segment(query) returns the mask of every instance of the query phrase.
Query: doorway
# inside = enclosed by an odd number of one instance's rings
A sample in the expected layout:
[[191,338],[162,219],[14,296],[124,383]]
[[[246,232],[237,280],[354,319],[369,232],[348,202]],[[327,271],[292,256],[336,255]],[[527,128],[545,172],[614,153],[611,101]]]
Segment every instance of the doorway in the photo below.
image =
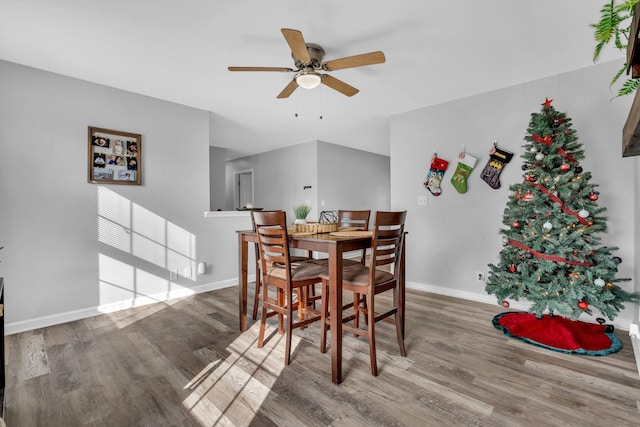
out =
[[253,173],[253,170],[245,170],[234,172],[234,209],[241,209],[246,207],[247,203],[253,203],[254,198]]

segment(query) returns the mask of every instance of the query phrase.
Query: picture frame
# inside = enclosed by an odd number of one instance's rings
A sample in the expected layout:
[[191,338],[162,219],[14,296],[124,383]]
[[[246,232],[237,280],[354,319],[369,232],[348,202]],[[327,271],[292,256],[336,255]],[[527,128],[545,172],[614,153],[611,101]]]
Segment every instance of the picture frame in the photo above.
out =
[[88,182],[100,184],[141,185],[142,181],[142,147],[141,134],[127,132],[89,126],[88,131]]

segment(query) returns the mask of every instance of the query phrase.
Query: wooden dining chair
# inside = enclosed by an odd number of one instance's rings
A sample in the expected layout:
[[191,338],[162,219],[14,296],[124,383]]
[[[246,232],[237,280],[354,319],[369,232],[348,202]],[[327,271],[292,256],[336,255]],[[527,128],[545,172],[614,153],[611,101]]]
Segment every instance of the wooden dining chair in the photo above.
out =
[[[369,223],[371,212],[370,210],[338,210],[338,228],[354,228],[355,230],[362,231],[369,229]],[[361,256],[360,263],[366,264],[367,250],[363,249]],[[346,259],[347,263],[353,260]]]
[[[395,324],[397,339],[401,355],[406,356],[401,320],[404,315],[397,293],[401,272],[400,265],[402,261],[403,253],[404,225],[407,211],[395,212],[386,212],[378,211],[375,216],[370,261],[368,267],[360,263],[349,265],[343,267],[343,291],[352,292],[354,296],[353,302],[343,305],[341,312],[352,307],[354,313],[342,318],[342,329],[368,339],[370,356],[371,372],[374,377],[378,375],[375,338],[376,323],[382,320]],[[326,274],[323,278],[321,332],[320,349],[322,353],[326,353],[326,335],[329,328],[328,290],[329,278]],[[376,312],[375,296],[387,291],[391,291],[393,295],[391,307],[387,307],[381,312]],[[364,313],[366,321],[365,328],[360,328],[359,319],[360,313]]]
[[[255,288],[253,306],[252,317],[253,321],[257,319],[258,310],[259,306],[261,291],[260,257],[259,244],[255,242],[255,249],[254,247],[256,265],[255,270]],[[312,255],[310,252],[305,256],[290,256],[291,262],[307,261],[312,259]],[[315,308],[314,302],[320,298],[316,296],[315,288],[312,288],[312,296],[309,300]],[[255,233],[256,230],[255,221],[253,215],[251,215],[252,221],[252,228]],[[282,265],[276,264],[274,266],[280,266]]]
[[[267,319],[274,316],[278,316],[278,333],[285,333],[285,364],[289,366],[291,358],[291,352],[292,330],[306,326],[321,319],[321,314],[309,307],[309,299],[308,290],[310,285],[321,282],[321,276],[329,272],[326,267],[310,261],[304,261],[292,262],[289,251],[288,235],[286,221],[286,213],[282,211],[260,212],[253,211],[252,214],[258,239],[261,281],[261,293],[262,307],[258,345],[259,349],[263,347]],[[275,297],[269,295],[269,287],[275,287]]]

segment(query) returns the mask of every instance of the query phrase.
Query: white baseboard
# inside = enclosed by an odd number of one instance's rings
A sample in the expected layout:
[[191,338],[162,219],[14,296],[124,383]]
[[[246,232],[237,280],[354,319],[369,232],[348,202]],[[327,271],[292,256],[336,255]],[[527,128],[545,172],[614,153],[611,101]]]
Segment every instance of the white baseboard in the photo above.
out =
[[[164,293],[153,295],[146,295],[134,299],[116,302],[84,309],[31,319],[24,321],[5,323],[5,335],[9,335],[78,320],[129,308],[142,306],[155,303],[162,302],[191,295],[215,290],[237,285],[238,282],[236,278],[227,280],[199,285],[193,288],[184,288],[173,291],[168,294]],[[248,277],[248,281],[254,281],[256,276],[252,275]]]

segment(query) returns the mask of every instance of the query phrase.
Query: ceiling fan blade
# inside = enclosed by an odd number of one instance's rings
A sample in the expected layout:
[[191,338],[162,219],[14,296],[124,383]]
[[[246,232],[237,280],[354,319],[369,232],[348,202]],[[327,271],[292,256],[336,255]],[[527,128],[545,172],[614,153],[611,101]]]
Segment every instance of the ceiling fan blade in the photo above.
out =
[[296,79],[292,79],[290,83],[285,87],[277,97],[279,99],[287,98],[297,89],[298,85],[295,80]]
[[349,85],[344,82],[329,75],[322,75],[322,83],[343,94],[350,97],[358,93],[359,90]]
[[298,60],[306,64],[311,63],[311,59],[308,52],[305,40],[301,32],[297,30],[291,29],[282,28],[281,31],[285,38],[288,44],[291,49],[294,59]]
[[294,70],[290,68],[282,67],[243,67],[231,66],[227,68],[230,71],[251,71],[284,72],[293,72]]
[[320,66],[326,71],[333,71],[343,69],[363,66],[381,63],[384,63],[386,59],[382,51],[378,51],[337,59],[325,62]]

